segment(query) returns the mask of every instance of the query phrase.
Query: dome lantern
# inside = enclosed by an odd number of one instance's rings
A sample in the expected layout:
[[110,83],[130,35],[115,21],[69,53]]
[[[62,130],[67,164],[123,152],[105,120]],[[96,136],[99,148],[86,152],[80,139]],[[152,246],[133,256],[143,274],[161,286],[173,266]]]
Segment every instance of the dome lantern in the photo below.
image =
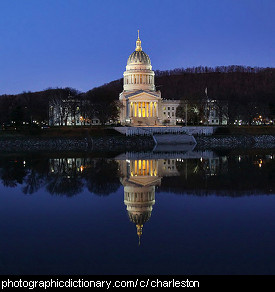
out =
[[139,29],[138,32],[138,38],[136,42],[136,51],[142,51],[141,42],[140,38],[139,37]]

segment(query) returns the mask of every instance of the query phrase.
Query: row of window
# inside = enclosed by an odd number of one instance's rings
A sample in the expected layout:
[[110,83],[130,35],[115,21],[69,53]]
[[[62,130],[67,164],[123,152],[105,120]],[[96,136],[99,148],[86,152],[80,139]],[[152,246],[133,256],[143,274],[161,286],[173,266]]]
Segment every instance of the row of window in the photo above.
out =
[[152,192],[148,192],[134,193],[125,192],[125,197],[124,195],[125,200],[129,201],[138,202],[154,200],[154,196]]
[[167,114],[167,118],[175,117],[175,107],[171,107],[169,106],[167,107],[163,107],[164,112],[163,113],[165,117],[166,115],[166,110],[168,110]]
[[[176,107],[171,107],[171,111],[172,109],[174,112],[175,108]],[[163,107],[163,110],[166,110],[166,107]],[[167,107],[167,110],[170,110],[170,107]]]
[[149,75],[139,74],[135,74],[128,76],[124,77],[124,84],[154,84],[154,77]]
[[219,122],[218,118],[217,120],[211,120],[212,123],[218,123]]
[[[170,116],[174,117],[175,115],[174,111],[173,113],[172,111],[171,116],[169,111],[167,114],[168,117],[172,117]],[[166,115],[166,112],[162,113],[165,115]]]
[[172,160],[168,159],[168,160],[165,159],[163,163],[164,164],[166,164],[167,161],[167,165],[168,164],[172,163],[170,164],[175,164],[175,160],[174,159]]

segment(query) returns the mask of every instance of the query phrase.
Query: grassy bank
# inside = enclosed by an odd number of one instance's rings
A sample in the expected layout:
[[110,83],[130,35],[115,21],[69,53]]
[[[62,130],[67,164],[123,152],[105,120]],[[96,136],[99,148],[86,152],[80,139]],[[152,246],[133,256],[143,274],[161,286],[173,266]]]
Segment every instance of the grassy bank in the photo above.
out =
[[37,136],[45,138],[55,137],[78,138],[83,138],[88,136],[93,137],[99,137],[118,136],[122,136],[121,134],[114,130],[110,128],[106,127],[105,128],[101,127],[55,127],[51,128],[47,128],[43,129],[37,128],[32,129],[28,128],[24,128],[17,130],[4,130],[0,131],[0,137],[12,137]]

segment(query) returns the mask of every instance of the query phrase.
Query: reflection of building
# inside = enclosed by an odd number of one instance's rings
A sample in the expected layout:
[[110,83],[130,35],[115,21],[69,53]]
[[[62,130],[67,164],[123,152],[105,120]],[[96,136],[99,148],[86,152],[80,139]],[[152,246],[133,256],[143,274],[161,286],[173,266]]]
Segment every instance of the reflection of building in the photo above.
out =
[[[221,174],[229,172],[227,168],[228,164],[226,157],[216,157],[212,151],[203,151],[197,152],[191,151],[186,153],[178,153],[170,152],[156,153],[152,152],[148,153],[125,153],[116,157],[113,170],[106,175],[106,171],[100,172],[104,185],[112,184],[112,178],[117,177],[117,183],[119,186],[119,177],[124,189],[124,201],[130,221],[136,225],[138,238],[141,238],[143,226],[151,217],[155,200],[155,196],[156,188],[162,184],[162,187],[180,187],[184,186],[183,190],[191,183],[191,188],[195,188],[199,185],[204,187],[205,177],[212,179]],[[108,163],[104,164],[96,159],[87,157],[85,158],[54,158],[49,160],[50,164],[50,174],[57,175],[63,179],[62,184],[63,188],[67,186],[71,187],[75,186],[74,181],[75,177],[79,179],[79,183],[89,179],[86,183],[94,188],[88,187],[91,192],[95,190],[95,181],[97,182],[98,176],[91,176],[98,172],[102,164],[105,170],[110,168],[112,159]],[[56,182],[54,180],[54,191]],[[102,189],[102,184],[98,186]]]
[[152,210],[155,203],[155,187],[160,185],[162,176],[173,176],[178,175],[175,164],[175,159],[160,160],[154,159],[140,159],[138,160],[119,160],[120,169],[122,178],[121,181],[124,187],[124,202],[127,207],[127,211],[131,222],[135,224],[137,229],[137,233],[140,239],[144,223],[150,219]]
[[206,160],[203,161],[203,166],[205,175],[208,176],[212,176],[227,172],[227,160],[226,156],[222,156],[224,157],[217,157]]
[[87,165],[89,165],[93,162],[88,158],[55,158],[49,160],[50,166],[50,172],[52,173],[65,174],[69,175],[73,173],[81,173]]

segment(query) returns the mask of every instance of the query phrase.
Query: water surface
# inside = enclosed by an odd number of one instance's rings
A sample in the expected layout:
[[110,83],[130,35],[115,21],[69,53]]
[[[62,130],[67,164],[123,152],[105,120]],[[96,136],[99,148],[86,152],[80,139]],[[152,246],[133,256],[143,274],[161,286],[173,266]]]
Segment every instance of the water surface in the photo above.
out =
[[106,158],[89,154],[70,154],[61,156],[56,154],[38,155],[12,155],[0,156],[0,229],[2,237],[0,243],[0,274],[169,274],[197,275],[202,274],[275,274],[275,153],[271,150],[262,151],[258,150],[248,151],[235,150],[221,153],[210,151],[198,152],[194,151],[145,153],[125,153]]

